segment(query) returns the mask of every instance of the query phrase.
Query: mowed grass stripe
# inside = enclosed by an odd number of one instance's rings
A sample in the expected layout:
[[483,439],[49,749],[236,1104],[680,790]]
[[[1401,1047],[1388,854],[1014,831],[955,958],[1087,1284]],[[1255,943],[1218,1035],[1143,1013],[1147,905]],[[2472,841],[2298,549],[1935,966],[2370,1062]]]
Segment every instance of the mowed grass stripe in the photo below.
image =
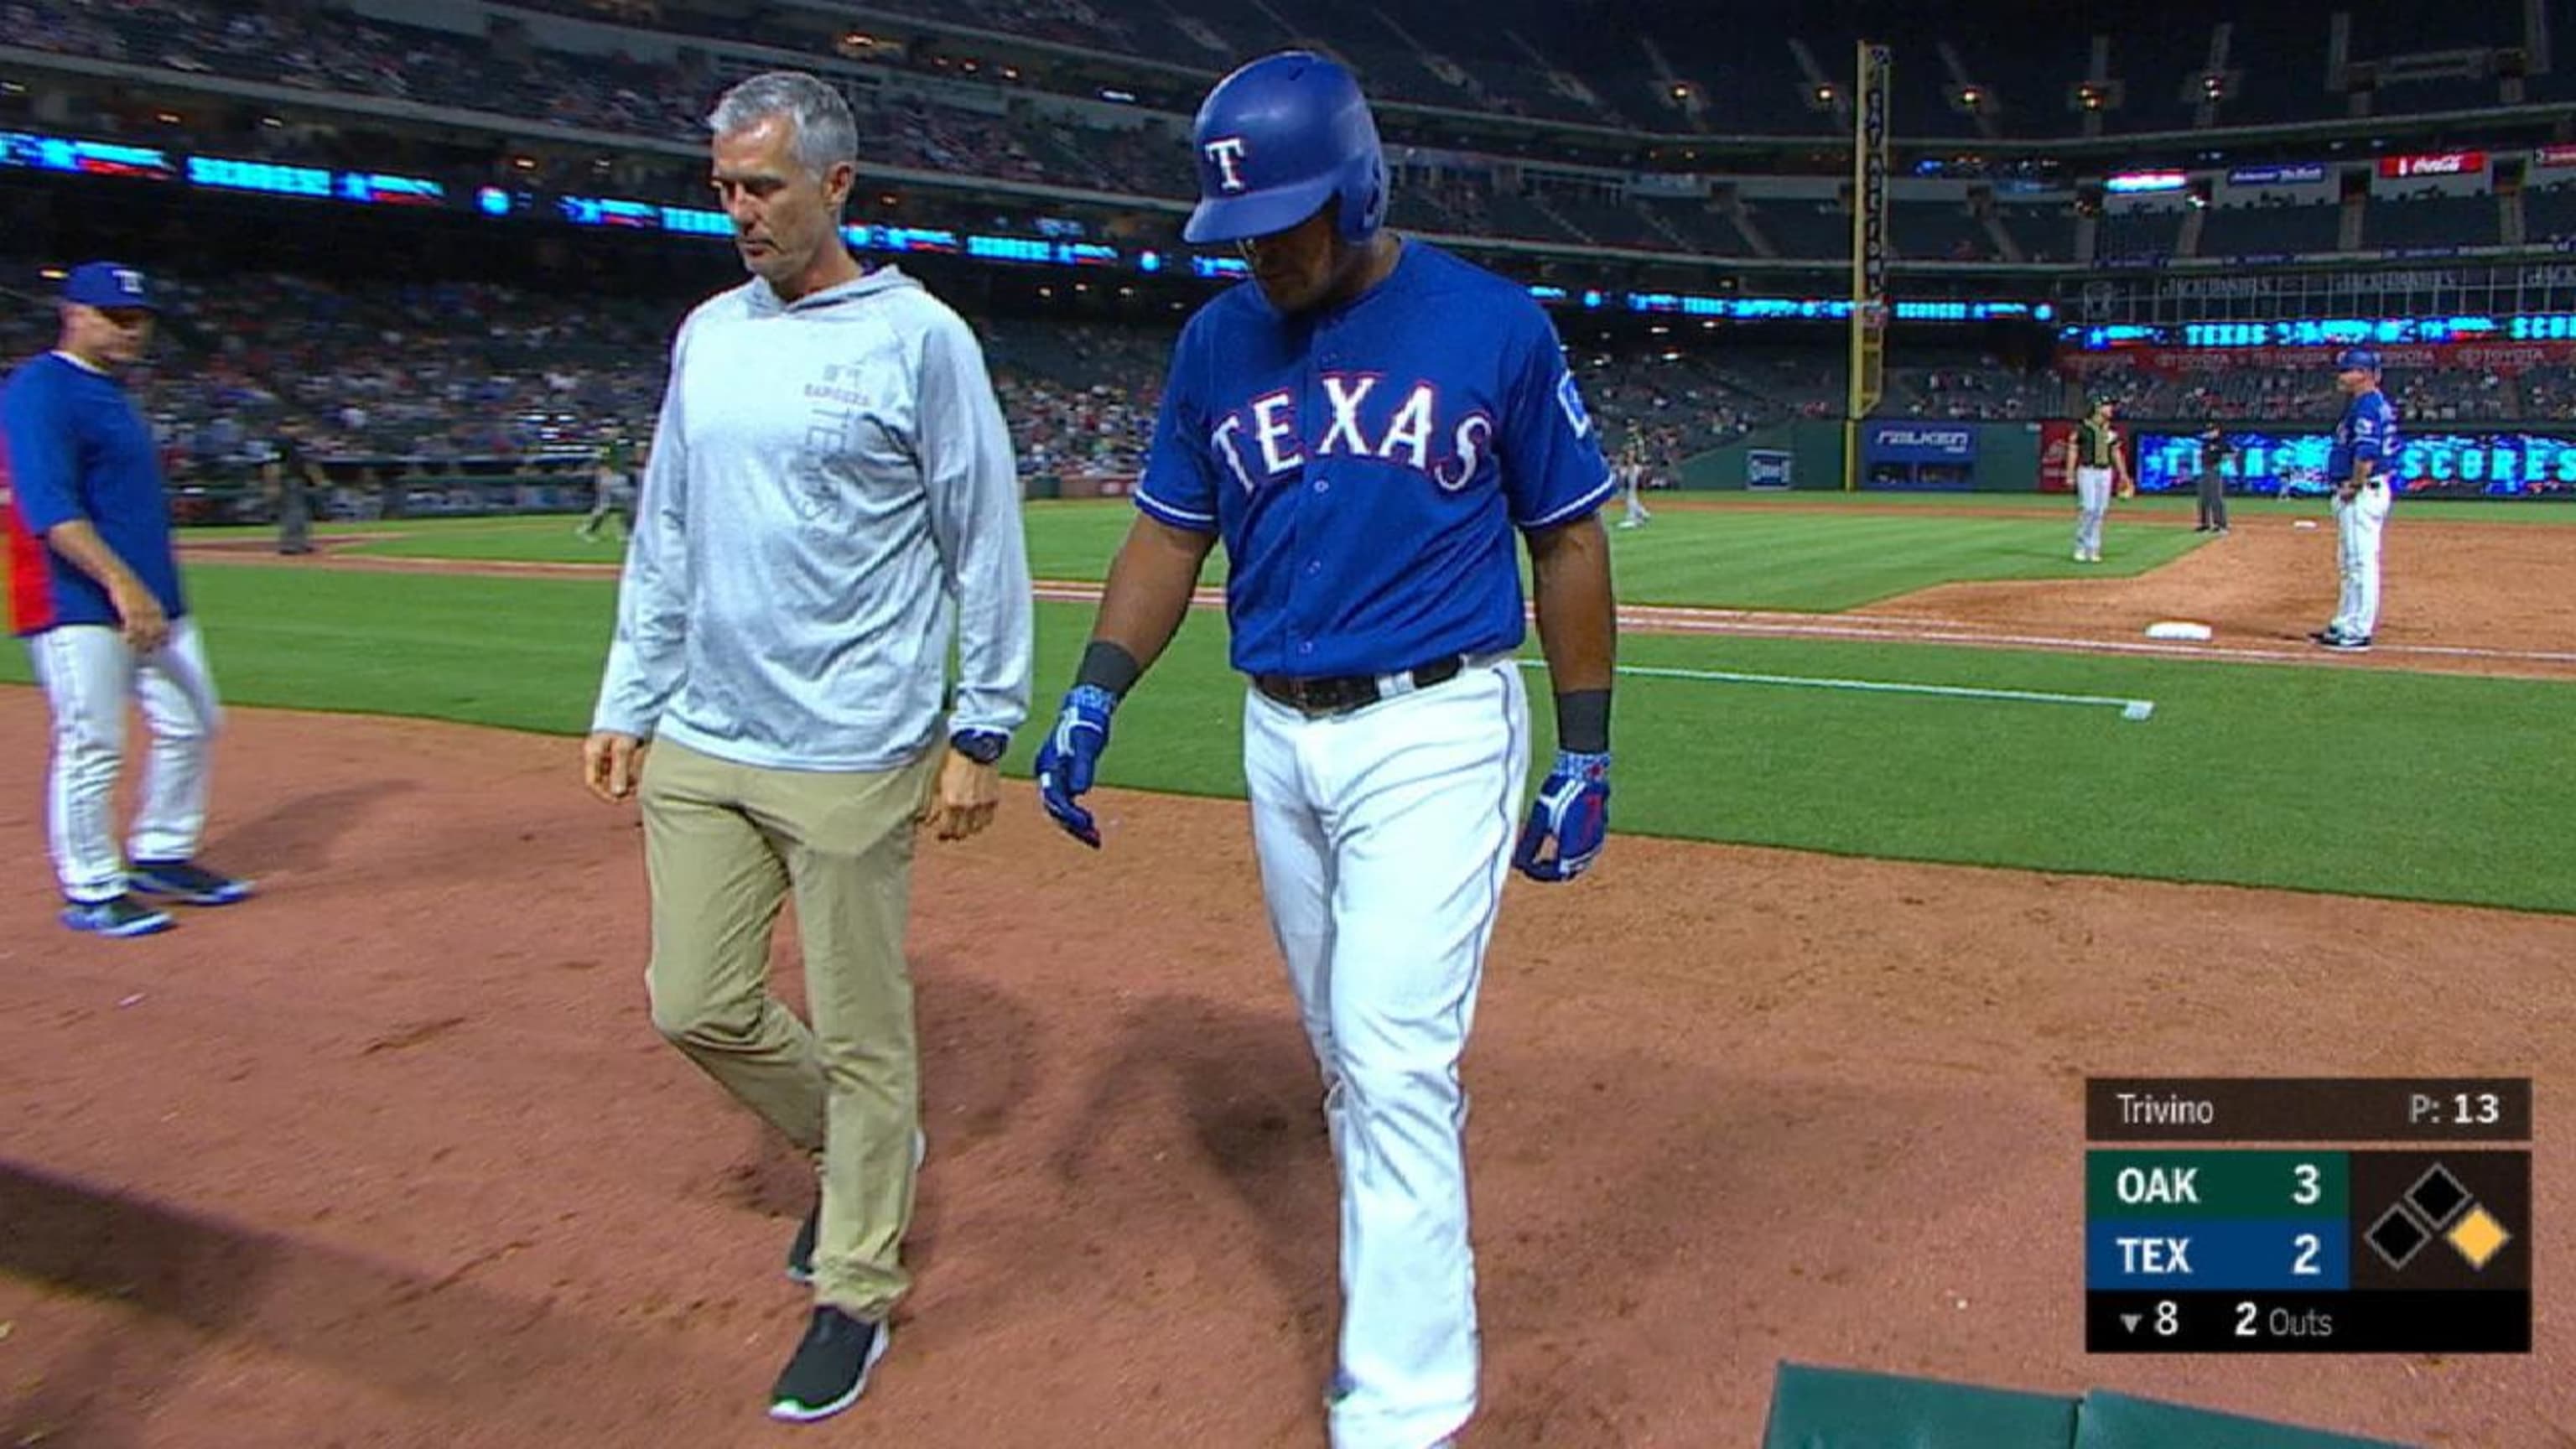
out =
[[[1631,678],[1619,688],[1615,821],[1621,831],[1798,847],[1846,854],[2259,885],[2576,912],[2576,873],[2566,872],[2555,823],[2576,817],[2576,773],[2562,768],[2569,686],[2544,682],[1823,641],[1630,636],[1623,655],[1636,664],[2153,698],[2155,718],[2126,723],[2115,710]],[[236,703],[422,716],[569,734],[585,729],[610,628],[613,585],[605,580],[484,579],[243,567],[198,570],[191,579],[225,696]],[[1226,666],[1223,618],[1201,610],[1117,719],[1106,783],[1204,795],[1240,794],[1241,682]],[[1071,672],[1092,616],[1088,605],[1041,605],[1037,712],[1043,717]],[[24,650],[0,651],[0,678],[27,680]],[[1009,768],[1025,774],[1038,732],[1023,730]],[[1548,754],[1544,705],[1538,763]]]
[[[2200,537],[2178,529],[2113,529],[2106,565],[2074,565],[2067,522],[2061,518],[1890,513],[1666,510],[1640,529],[1611,529],[1614,569],[1621,597],[1629,602],[1800,611],[1841,611],[1950,581],[2132,574],[2164,563],[2199,545]],[[491,561],[615,563],[622,555],[615,541],[587,543],[573,537],[570,519],[402,521],[381,526],[407,536],[357,546],[359,554]],[[1135,515],[1124,500],[1032,503],[1025,514],[1031,570],[1042,579],[1102,581]],[[1227,562],[1221,548],[1210,557],[1206,582],[1222,584]]]

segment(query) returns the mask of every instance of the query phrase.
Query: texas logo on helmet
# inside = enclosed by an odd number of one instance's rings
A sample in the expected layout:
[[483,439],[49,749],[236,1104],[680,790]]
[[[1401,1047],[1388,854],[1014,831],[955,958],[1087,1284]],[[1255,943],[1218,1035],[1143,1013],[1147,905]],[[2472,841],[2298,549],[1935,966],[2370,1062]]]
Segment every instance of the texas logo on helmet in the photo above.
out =
[[1242,191],[1246,186],[1241,173],[1241,162],[1244,151],[1244,140],[1238,136],[1230,136],[1207,142],[1201,149],[1218,168],[1221,188],[1228,193]]
[[1376,233],[1384,220],[1388,187],[1381,143],[1365,97],[1350,70],[1316,52],[1292,49],[1254,60],[1225,77],[1208,95],[1194,120],[1193,141],[1199,160],[1199,202],[1184,227],[1184,239],[1193,244],[1243,240],[1288,230],[1334,203],[1337,231],[1347,241],[1365,241]]

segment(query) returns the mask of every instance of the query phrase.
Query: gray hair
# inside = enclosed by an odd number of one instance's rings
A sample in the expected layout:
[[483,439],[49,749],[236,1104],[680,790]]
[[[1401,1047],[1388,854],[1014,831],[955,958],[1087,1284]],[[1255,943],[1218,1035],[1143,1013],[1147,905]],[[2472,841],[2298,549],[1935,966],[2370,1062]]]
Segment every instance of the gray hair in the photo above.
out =
[[742,131],[772,117],[788,118],[794,129],[793,154],[815,178],[825,177],[834,165],[857,160],[857,128],[850,105],[840,93],[812,73],[782,70],[762,73],[739,82],[724,93],[705,123],[716,136]]

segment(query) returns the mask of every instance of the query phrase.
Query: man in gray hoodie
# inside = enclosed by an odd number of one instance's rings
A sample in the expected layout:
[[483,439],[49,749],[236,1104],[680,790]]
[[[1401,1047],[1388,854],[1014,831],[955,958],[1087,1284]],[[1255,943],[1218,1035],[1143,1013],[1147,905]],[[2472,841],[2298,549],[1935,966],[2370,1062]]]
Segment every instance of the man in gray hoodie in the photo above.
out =
[[[776,71],[737,84],[712,114],[712,179],[753,279],[698,306],[680,327],[622,578],[616,627],[584,760],[585,783],[610,802],[641,793],[651,898],[650,1004],[658,1031],[819,1163],[820,1201],[789,1252],[789,1274],[814,1286],[812,1319],[772,1392],[772,1417],[812,1421],[849,1407],[887,1346],[887,1317],[909,1285],[899,1254],[912,1209],[919,1126],[915,1021],[903,949],[915,827],[957,840],[985,828],[999,800],[996,765],[1029,702],[1033,609],[1012,446],[975,337],[957,315],[892,266],[868,271],[848,251],[838,223],[855,175],[856,129],[847,103],[814,76]],[[803,942],[811,1028],[767,990],[768,942],[782,901],[793,892]],[[960,663],[952,710],[942,719],[950,638]]]

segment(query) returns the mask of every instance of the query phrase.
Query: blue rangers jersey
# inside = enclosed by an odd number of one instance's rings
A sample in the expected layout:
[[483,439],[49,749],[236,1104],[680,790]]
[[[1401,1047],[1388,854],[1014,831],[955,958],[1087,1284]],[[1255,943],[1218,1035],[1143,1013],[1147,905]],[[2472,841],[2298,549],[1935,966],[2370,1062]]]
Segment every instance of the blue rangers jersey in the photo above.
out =
[[2395,413],[2382,392],[2375,389],[2351,397],[2333,434],[2328,463],[2328,482],[2339,485],[2353,478],[2355,461],[2367,461],[2373,465],[2373,477],[2383,478],[2392,468],[2398,452],[2398,434]]
[[1521,287],[1423,242],[1407,240],[1394,270],[1366,295],[1323,313],[1283,317],[1249,281],[1219,296],[1194,316],[1177,344],[1136,506],[1165,525],[1220,535],[1228,557],[1232,663],[1239,672],[1321,677],[1394,672],[1457,654],[1510,651],[1523,641],[1526,618],[1513,530],[1543,530],[1587,517],[1616,487],[1550,321]]

